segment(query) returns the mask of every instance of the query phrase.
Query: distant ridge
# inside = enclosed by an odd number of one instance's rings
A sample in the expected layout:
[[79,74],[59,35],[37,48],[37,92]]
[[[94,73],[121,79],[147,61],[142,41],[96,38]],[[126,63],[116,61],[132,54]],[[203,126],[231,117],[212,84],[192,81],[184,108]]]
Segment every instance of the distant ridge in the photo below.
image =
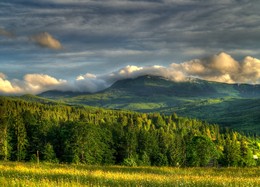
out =
[[260,133],[260,85],[238,84],[229,84],[216,82],[212,82],[198,79],[191,79],[185,82],[175,82],[160,76],[145,75],[135,78],[119,80],[110,87],[102,91],[95,93],[63,92],[57,91],[49,91],[38,95],[46,98],[60,101],[68,104],[75,105],[81,104],[85,105],[115,109],[121,109],[132,110],[142,112],[158,112],[168,114],[175,112],[179,115],[208,121],[211,123],[216,123],[246,132],[252,132],[256,131]]
[[82,95],[89,94],[88,92],[78,92],[66,91],[50,90],[51,91],[46,91],[39,94],[36,96],[43,97],[52,99],[56,99],[67,98],[74,97]]
[[178,82],[159,76],[144,75],[146,76],[139,76],[141,77],[120,80],[116,82],[109,88],[101,92],[105,92],[111,90],[121,90],[126,91],[137,94],[142,94],[146,96],[159,94],[164,95],[182,97],[196,97],[207,96],[205,97],[212,96],[212,97],[219,96],[226,96],[230,95],[232,96],[236,95],[240,97],[247,97],[249,96],[260,97],[260,85],[238,84],[230,84],[224,83],[214,82],[193,78],[189,79],[188,81]]
[[141,76],[134,79],[126,79],[118,81],[105,91],[107,91],[115,89],[127,91],[135,94],[141,96],[146,96],[165,95],[170,96],[189,97],[193,97],[205,95],[212,95],[216,94],[216,90],[213,88],[209,86],[209,82],[200,80],[196,80],[183,82],[175,82],[173,81],[160,76],[156,76],[144,75],[146,76]]
[[108,92],[108,91],[115,90],[129,92],[147,96],[156,94],[169,95],[181,97],[214,96],[214,95],[221,96],[225,96],[229,95],[233,96],[235,95],[241,97],[260,97],[260,85],[242,84],[231,84],[216,82],[208,81],[200,79],[195,78],[191,78],[187,81],[179,82],[173,81],[167,78],[160,76],[149,75],[145,75],[134,78],[129,78],[116,81],[111,87],[95,93],[83,92],[64,91],[54,90],[46,91],[38,94],[39,97],[52,98],[50,99],[68,98],[86,95],[90,95]]
[[17,97],[19,98],[26,101],[35,102],[46,104],[56,104],[58,103],[54,100],[47,98],[42,97],[29,94],[27,94]]

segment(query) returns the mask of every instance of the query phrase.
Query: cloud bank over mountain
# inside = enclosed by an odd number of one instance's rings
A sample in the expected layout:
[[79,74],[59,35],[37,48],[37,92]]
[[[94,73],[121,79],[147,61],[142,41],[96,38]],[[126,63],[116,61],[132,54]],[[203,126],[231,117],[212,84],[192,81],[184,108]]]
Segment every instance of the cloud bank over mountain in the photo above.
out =
[[203,59],[196,59],[185,62],[179,64],[175,63],[170,64],[168,67],[155,65],[153,66],[133,66],[129,65],[111,73],[98,75],[88,73],[80,75],[73,80],[66,80],[60,79],[44,74],[26,74],[22,80],[15,79],[9,80],[6,74],[0,73],[0,94],[23,94],[28,93],[35,94],[50,90],[72,91],[79,92],[94,92],[102,90],[110,86],[116,81],[128,78],[135,78],[144,75],[150,75],[161,76],[174,81],[186,81],[192,78],[198,78],[210,81],[213,81],[225,83],[239,83],[260,84],[260,60],[249,56],[245,57],[241,62],[237,61],[228,54],[223,52]]
[[260,60],[249,56],[246,57],[240,62],[237,61],[228,54],[222,52],[216,55],[212,56],[208,58],[201,59],[197,59],[186,62],[179,64],[171,64],[171,68],[178,70],[183,73],[187,76],[192,76],[207,80],[212,81],[227,83],[242,83],[259,84],[260,74]]

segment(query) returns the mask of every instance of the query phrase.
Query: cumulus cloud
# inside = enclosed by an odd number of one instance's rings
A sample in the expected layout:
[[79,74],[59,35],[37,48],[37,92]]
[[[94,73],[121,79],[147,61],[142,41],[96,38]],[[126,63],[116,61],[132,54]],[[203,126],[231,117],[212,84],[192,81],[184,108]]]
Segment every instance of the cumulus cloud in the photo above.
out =
[[48,75],[40,74],[28,74],[24,76],[24,81],[26,85],[29,90],[31,89],[37,92],[44,90],[53,89],[58,88],[65,84],[67,81],[60,79],[59,80]]
[[21,93],[22,90],[20,86],[16,84],[17,80],[13,80],[12,82],[8,80],[7,81],[7,76],[5,74],[1,73],[0,74],[0,93],[7,94],[17,94]]
[[29,74],[25,75],[23,80],[14,79],[12,80],[7,80],[7,76],[5,74],[1,73],[0,74],[0,93],[5,94],[23,94],[27,93],[34,94],[41,93],[41,92],[54,89],[63,90],[63,87],[66,85],[67,81],[59,79],[59,80],[48,75],[40,74]]
[[191,76],[196,77],[207,80],[228,83],[255,83],[260,84],[260,61],[257,59],[249,56],[245,58],[240,62],[237,61],[228,54],[223,52],[216,55],[207,58],[201,59],[197,59],[186,62],[179,64],[174,64],[176,63],[171,64],[171,68],[176,69],[183,73],[187,76]]
[[49,33],[45,32],[41,33],[40,33],[30,37],[32,41],[33,41],[38,45],[42,47],[45,47],[53,49],[61,49],[62,47],[61,43],[51,35]]
[[248,83],[252,82],[256,83],[260,83],[260,60],[249,56],[248,56],[246,57],[245,57],[241,65],[241,71],[242,69],[240,76],[236,77],[242,82],[248,82]]
[[89,73],[77,76],[74,80],[70,81],[59,79],[43,74],[29,74],[25,75],[23,80],[19,80],[15,79],[10,81],[4,73],[0,73],[0,93],[9,94],[18,94],[31,93],[35,94],[50,90],[72,91],[79,92],[97,92],[109,87],[116,81],[128,78],[134,78],[145,75],[161,76],[173,81],[187,81],[191,78],[198,78],[206,80],[227,83],[239,83],[260,84],[260,60],[249,56],[245,57],[241,62],[237,61],[228,54],[223,52],[206,58],[190,60],[179,64],[173,63],[167,67],[155,65],[153,66],[134,66],[129,65],[111,73],[101,75],[97,75]]
[[203,59],[196,59],[178,64],[174,63],[170,64],[168,67],[155,65],[153,66],[137,66],[129,65],[114,72],[103,75],[96,75],[88,73],[87,74],[78,76],[75,80],[73,84],[70,83],[70,87],[77,91],[83,91],[94,92],[102,90],[112,85],[116,81],[128,78],[135,78],[140,76],[147,75],[161,76],[173,81],[186,81],[191,79],[189,78],[198,78],[206,80],[227,83],[239,83],[260,84],[260,60],[249,56],[244,58],[243,61],[239,62],[226,53],[223,52]]

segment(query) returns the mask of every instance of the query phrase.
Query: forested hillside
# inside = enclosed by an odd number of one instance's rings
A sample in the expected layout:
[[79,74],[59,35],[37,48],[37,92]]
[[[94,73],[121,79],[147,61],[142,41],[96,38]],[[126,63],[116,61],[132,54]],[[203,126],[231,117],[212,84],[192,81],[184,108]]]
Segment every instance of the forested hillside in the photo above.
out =
[[80,106],[72,106],[60,104],[53,102],[40,103],[33,101],[26,101],[16,98],[0,97],[0,160],[27,161],[34,161],[38,160],[51,162],[74,163],[101,164],[122,164],[131,166],[138,165],[169,166],[200,166],[215,165],[219,164],[223,166],[251,166],[259,164],[258,160],[254,159],[253,155],[260,155],[260,145],[256,136],[250,138],[233,131],[226,129],[220,129],[218,125],[210,125],[204,122],[194,119],[179,117],[174,113],[169,115],[164,115],[157,113],[141,113],[117,110],[107,110],[99,108]]
[[224,127],[228,127],[241,132],[252,133],[256,133],[260,134],[260,85],[238,84],[228,84],[195,79],[190,79],[190,81],[182,82],[175,82],[163,77],[146,75],[148,76],[142,76],[132,79],[126,79],[115,82],[111,87],[97,93],[76,93],[68,92],[50,91],[40,94],[39,96],[52,99],[71,104],[82,104],[94,106],[103,107],[114,109],[121,109],[132,110],[140,112],[159,112],[169,115],[175,112],[179,115],[202,120],[205,120],[211,123],[216,123]]

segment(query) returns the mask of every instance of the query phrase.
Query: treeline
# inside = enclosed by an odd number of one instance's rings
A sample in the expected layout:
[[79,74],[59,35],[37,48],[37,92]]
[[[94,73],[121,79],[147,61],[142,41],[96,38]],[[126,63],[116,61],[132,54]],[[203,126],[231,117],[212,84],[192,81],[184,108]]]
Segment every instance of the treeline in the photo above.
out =
[[131,166],[139,165],[168,166],[254,166],[259,164],[259,160],[256,159],[256,155],[259,154],[259,142],[255,139],[249,138],[236,132],[225,130],[220,130],[218,125],[210,125],[204,122],[198,120],[179,117],[175,114],[169,115],[164,115],[157,113],[148,114],[124,111],[61,105],[52,103],[48,104],[43,104],[36,102],[31,102],[5,97],[0,97],[0,160],[23,161],[41,161],[65,163],[108,164],[121,164]]

